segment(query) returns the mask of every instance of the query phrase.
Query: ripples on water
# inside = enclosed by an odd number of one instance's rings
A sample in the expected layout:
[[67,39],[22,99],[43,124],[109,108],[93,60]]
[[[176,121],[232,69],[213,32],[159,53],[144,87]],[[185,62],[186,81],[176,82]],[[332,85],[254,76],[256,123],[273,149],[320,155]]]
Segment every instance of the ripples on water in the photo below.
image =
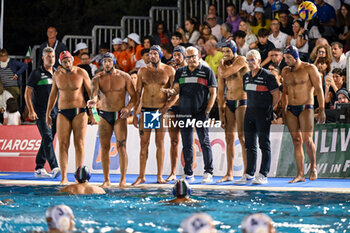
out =
[[42,231],[46,230],[45,211],[50,205],[67,204],[73,209],[75,215],[77,232],[117,232],[116,229],[126,229],[130,232],[133,230],[141,232],[176,232],[182,220],[192,213],[205,212],[213,216],[218,232],[240,232],[239,226],[242,219],[248,214],[259,212],[268,214],[276,223],[278,232],[345,232],[350,230],[350,199],[348,194],[305,192],[231,191],[193,190],[193,198],[202,201],[198,204],[186,205],[179,205],[159,204],[158,201],[172,198],[170,190],[154,189],[131,189],[122,191],[118,189],[111,189],[107,191],[107,195],[73,196],[58,194],[59,186],[0,186],[0,199],[12,198],[16,202],[10,206],[0,206],[0,232],[23,232]]

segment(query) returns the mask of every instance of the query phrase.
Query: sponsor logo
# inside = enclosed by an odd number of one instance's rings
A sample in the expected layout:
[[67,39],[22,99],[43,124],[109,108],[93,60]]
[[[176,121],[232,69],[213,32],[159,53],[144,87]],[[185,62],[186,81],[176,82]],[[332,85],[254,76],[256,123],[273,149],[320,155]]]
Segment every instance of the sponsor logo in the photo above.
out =
[[[114,134],[114,132],[111,138],[111,140],[109,153],[110,161],[110,170],[118,170],[119,168],[119,155],[116,143],[116,138]],[[102,153],[101,146],[99,138],[98,133],[97,134],[95,149],[93,159],[93,163],[92,168],[95,170],[102,170]]]
[[143,115],[143,128],[146,129],[160,129],[161,127],[161,114],[158,109],[157,111],[148,112],[144,112]]

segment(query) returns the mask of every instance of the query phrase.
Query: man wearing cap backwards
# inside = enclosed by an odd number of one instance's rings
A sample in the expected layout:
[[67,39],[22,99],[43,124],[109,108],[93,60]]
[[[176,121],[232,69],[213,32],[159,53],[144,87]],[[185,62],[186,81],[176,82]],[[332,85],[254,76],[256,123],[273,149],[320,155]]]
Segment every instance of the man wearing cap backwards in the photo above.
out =
[[74,217],[74,216],[73,212],[71,208],[65,205],[58,205],[54,206],[51,206],[47,209],[46,214],[46,219],[49,230],[48,232],[51,233],[55,233],[72,232],[75,226]]
[[84,159],[84,146],[85,136],[88,119],[86,112],[86,104],[84,98],[84,87],[88,94],[91,95],[90,83],[90,79],[87,72],[83,69],[73,65],[73,58],[69,51],[64,51],[59,56],[59,60],[62,67],[54,73],[52,87],[48,103],[46,114],[46,123],[50,128],[52,124],[52,119],[50,114],[57,100],[58,94],[59,92],[58,104],[57,127],[57,132],[59,143],[59,162],[62,174],[61,184],[67,184],[68,182],[67,176],[68,154],[68,150],[70,142],[70,137],[71,131],[73,131],[75,151],[75,163],[76,167],[82,166]]
[[91,175],[88,168],[85,166],[79,166],[76,171],[75,174],[75,179],[79,182],[74,184],[68,185],[60,189],[60,192],[65,192],[71,194],[77,195],[92,194],[105,194],[105,190],[100,187],[92,185],[89,184],[89,182]]
[[[119,187],[126,187],[126,173],[128,161],[126,150],[127,126],[127,119],[136,102],[136,96],[135,89],[132,83],[130,75],[120,70],[115,69],[114,65],[116,61],[112,53],[107,52],[102,56],[103,71],[97,74],[92,80],[92,94],[91,98],[88,102],[88,107],[95,107],[98,99],[98,94],[100,93],[101,100],[100,105],[100,114],[101,118],[99,124],[99,137],[101,145],[102,155],[102,164],[104,176],[104,182],[101,187],[109,187],[111,184],[109,175],[110,161],[109,153],[111,146],[111,138],[114,130],[116,140],[117,148],[119,155],[119,160],[121,177],[120,180]],[[127,91],[131,98],[127,106],[125,106],[125,98]]]
[[293,46],[288,46],[284,51],[284,57],[288,66],[282,70],[283,84],[284,113],[283,116],[291,135],[294,146],[294,153],[298,171],[297,176],[289,183],[301,182],[305,182],[304,173],[304,160],[303,143],[305,144],[306,150],[310,160],[310,180],[317,180],[316,157],[316,153],[315,146],[313,142],[314,114],[314,93],[316,94],[319,105],[318,122],[321,124],[325,122],[324,102],[324,97],[321,78],[317,69],[313,64],[306,63],[300,60],[297,48]]
[[[246,62],[245,57],[237,55],[237,48],[235,42],[231,41],[226,42],[221,45],[224,56],[220,63],[218,71],[218,103],[220,120],[222,124],[222,128],[225,129],[227,164],[227,172],[225,176],[217,182],[232,181],[233,179],[234,144],[235,138],[235,132],[238,132],[238,135],[242,149],[242,157],[244,166],[243,173],[245,173],[246,163],[246,150],[244,144],[244,119],[247,102],[247,98],[246,94],[243,90],[243,75],[248,72],[249,69]],[[225,101],[225,87],[227,88],[226,99],[226,104]]]
[[[138,77],[136,90],[137,96],[137,109],[134,113],[134,126],[138,128],[138,118],[137,116],[140,112],[140,108],[142,113],[146,112],[156,112],[163,116],[176,100],[174,97],[169,102],[167,94],[161,91],[161,88],[169,88],[173,83],[175,71],[173,68],[160,62],[162,55],[161,46],[155,45],[150,48],[149,56],[150,58],[150,63],[145,67],[140,68],[138,72]],[[150,137],[152,130],[143,128],[143,114],[141,114],[140,124],[139,125],[141,142],[140,143],[141,147],[140,154],[140,170],[138,178],[132,185],[136,185],[145,182],[145,172],[148,153],[148,149]],[[157,161],[157,183],[163,183],[167,182],[162,177],[164,154],[164,138],[165,132],[161,123],[160,129],[156,129],[155,141],[157,149],[156,155]]]

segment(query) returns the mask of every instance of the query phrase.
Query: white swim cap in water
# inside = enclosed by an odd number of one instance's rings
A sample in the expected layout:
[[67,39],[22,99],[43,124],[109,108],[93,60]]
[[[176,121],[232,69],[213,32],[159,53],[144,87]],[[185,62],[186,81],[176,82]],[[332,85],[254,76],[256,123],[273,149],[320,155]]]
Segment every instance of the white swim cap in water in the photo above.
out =
[[198,213],[190,216],[183,220],[181,224],[181,228],[183,229],[183,233],[207,233],[216,232],[216,231],[212,229],[213,224],[213,220],[210,215],[209,215],[205,213]]
[[46,218],[49,229],[58,229],[62,231],[67,231],[69,230],[71,218],[73,218],[73,212],[70,207],[69,207],[65,205],[58,205],[56,206],[52,206],[47,209],[46,214]]
[[270,228],[270,223],[273,230],[275,228],[272,226],[273,222],[271,218],[268,216],[264,214],[258,213],[259,214],[254,214],[246,216],[242,221],[241,226],[243,232],[248,233],[269,233],[271,229]]

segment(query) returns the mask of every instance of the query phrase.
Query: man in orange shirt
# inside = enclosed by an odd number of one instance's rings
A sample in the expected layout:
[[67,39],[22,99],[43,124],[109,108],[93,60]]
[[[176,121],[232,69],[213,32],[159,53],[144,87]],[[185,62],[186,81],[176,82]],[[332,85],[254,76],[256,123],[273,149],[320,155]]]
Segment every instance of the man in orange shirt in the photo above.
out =
[[84,53],[88,53],[88,47],[86,43],[81,42],[76,45],[76,50],[75,48],[74,54],[77,54],[74,56],[74,60],[73,65],[76,66],[80,64],[81,64],[80,56]]

